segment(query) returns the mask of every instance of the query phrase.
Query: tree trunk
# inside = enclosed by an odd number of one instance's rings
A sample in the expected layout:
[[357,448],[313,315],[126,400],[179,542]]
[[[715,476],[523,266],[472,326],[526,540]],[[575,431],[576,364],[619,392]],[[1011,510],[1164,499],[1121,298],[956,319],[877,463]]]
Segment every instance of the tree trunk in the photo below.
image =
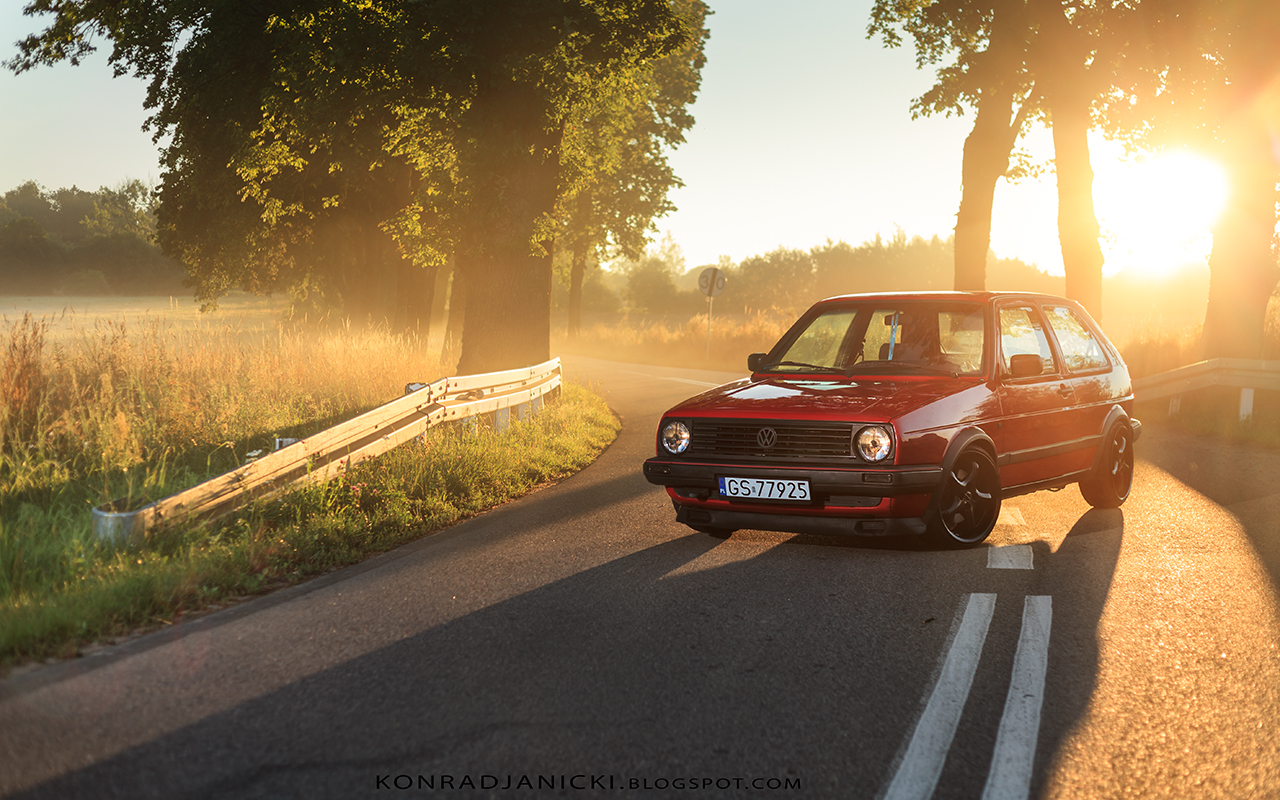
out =
[[1099,242],[1100,231],[1092,195],[1093,178],[1087,136],[1091,127],[1090,110],[1093,97],[1086,59],[1090,51],[1083,35],[1067,18],[1060,2],[1052,0],[1042,6],[1042,58],[1038,64],[1050,116],[1058,197],[1058,224],[1060,245],[1064,263],[1066,295],[1080,303],[1097,322],[1102,321],[1102,270],[1104,259]]
[[453,258],[453,272],[449,290],[449,304],[448,317],[445,332],[443,350],[458,350],[461,346],[463,333],[465,326],[467,292],[465,275],[469,270],[462,268],[466,258],[459,255]]
[[1265,326],[1267,307],[1280,275],[1273,246],[1276,217],[1276,183],[1280,175],[1267,128],[1257,119],[1224,128],[1222,160],[1229,170],[1232,190],[1227,207],[1213,231],[1213,244],[1210,260],[1210,284],[1203,336],[1205,356],[1262,359],[1265,343]]
[[1068,92],[1065,99],[1061,94],[1052,101],[1052,134],[1054,145],[1058,195],[1058,229],[1065,270],[1066,295],[1080,303],[1097,322],[1102,322],[1102,270],[1104,259],[1099,242],[1100,230],[1092,197],[1093,171],[1091,167],[1087,136],[1090,125],[1088,99],[1075,99],[1074,93]]
[[955,265],[954,288],[961,291],[985,289],[986,262],[989,250],[995,187],[1008,170],[1010,155],[1024,121],[1028,99],[1011,120],[1018,71],[1026,52],[1026,19],[1022,3],[1015,3],[996,6],[990,45],[983,55],[987,73],[996,77],[989,85],[982,88],[973,129],[965,140],[962,162],[962,193],[955,230]]
[[1006,172],[1017,130],[1008,124],[1013,92],[996,88],[984,94],[979,106],[974,127],[965,140],[962,164],[962,193],[955,230],[955,265],[954,288],[959,291],[984,290],[987,256],[989,251],[995,187]]
[[467,282],[467,316],[457,374],[476,374],[538,364],[550,358],[551,242],[538,234],[554,213],[559,187],[559,155],[563,129],[546,131],[547,110],[536,86],[514,83],[478,94],[473,107],[480,125],[479,149],[469,155],[472,218],[478,223],[463,239],[462,249],[469,253],[463,264]]
[[574,246],[572,254],[568,303],[568,313],[567,334],[572,339],[577,339],[581,326],[581,314],[583,286],[588,252],[588,245],[583,241],[577,241]]

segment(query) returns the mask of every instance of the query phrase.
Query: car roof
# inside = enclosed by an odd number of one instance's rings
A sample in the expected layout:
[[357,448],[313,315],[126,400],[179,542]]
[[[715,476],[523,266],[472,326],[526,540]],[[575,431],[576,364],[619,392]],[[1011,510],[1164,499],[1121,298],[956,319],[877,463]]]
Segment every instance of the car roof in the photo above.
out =
[[911,291],[909,292],[891,292],[848,294],[829,297],[818,302],[822,304],[869,300],[885,300],[892,301],[918,299],[953,300],[968,300],[976,302],[989,302],[993,300],[1008,298],[1043,300],[1059,302],[1073,302],[1066,298],[1059,296],[1033,292],[1005,291]]

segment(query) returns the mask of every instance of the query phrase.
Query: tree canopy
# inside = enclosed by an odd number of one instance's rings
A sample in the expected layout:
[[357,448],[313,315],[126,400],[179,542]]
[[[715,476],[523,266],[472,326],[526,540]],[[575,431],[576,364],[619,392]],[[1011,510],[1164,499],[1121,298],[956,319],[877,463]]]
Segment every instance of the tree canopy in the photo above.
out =
[[[165,250],[189,266],[199,297],[211,303],[232,287],[278,291],[338,307],[354,318],[381,318],[410,327],[429,304],[435,269],[453,256],[456,281],[466,284],[467,310],[459,372],[485,371],[541,361],[549,356],[551,259],[559,201],[594,173],[592,145],[572,128],[605,107],[636,107],[652,100],[653,64],[701,35],[702,3],[684,3],[685,17],[667,0],[313,0],[303,3],[196,0],[32,0],[26,13],[53,13],[47,29],[21,42],[10,67],[18,71],[64,59],[78,62],[98,35],[111,41],[114,68],[150,79],[147,104],[157,137],[170,132],[159,194],[159,239]],[[678,125],[690,93],[656,115],[659,125]]]
[[[1100,305],[1102,257],[1092,199],[1092,177],[1086,135],[1091,128],[1141,147],[1212,145],[1233,174],[1234,197],[1239,203],[1225,216],[1211,263],[1216,284],[1225,283],[1232,303],[1251,302],[1247,335],[1236,325],[1230,340],[1261,343],[1261,314],[1276,282],[1268,233],[1274,226],[1275,156],[1265,154],[1254,110],[1267,85],[1280,71],[1280,53],[1274,46],[1280,19],[1280,5],[1239,0],[1147,0],[1098,3],[1073,0],[877,0],[868,32],[895,47],[906,33],[914,38],[919,66],[937,65],[935,86],[912,104],[913,114],[954,113],[976,108],[974,128],[965,145],[962,202],[957,221],[956,286],[978,288],[989,241],[991,203],[995,182],[1003,175],[1016,175],[1021,163],[1009,169],[1011,149],[1026,123],[1039,117],[1052,126],[1059,193],[1059,227],[1069,293],[1097,315]],[[1249,230],[1229,229],[1247,217]],[[1212,309],[1205,330],[1214,330]],[[1243,241],[1252,242],[1245,253],[1238,248]]]

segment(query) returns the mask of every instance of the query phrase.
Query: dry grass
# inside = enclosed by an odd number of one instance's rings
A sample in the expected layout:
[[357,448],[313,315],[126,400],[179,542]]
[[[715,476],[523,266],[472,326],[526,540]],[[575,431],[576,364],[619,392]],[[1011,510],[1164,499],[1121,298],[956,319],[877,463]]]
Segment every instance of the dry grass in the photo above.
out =
[[451,362],[417,336],[339,326],[259,325],[251,329],[200,320],[173,322],[155,316],[94,318],[67,313],[54,318],[25,314],[0,329],[0,663],[74,653],[80,645],[241,595],[252,594],[356,561],[482,510],[586,465],[616,435],[617,423],[598,395],[568,385],[561,401],[505,433],[475,427],[432,429],[422,440],[360,465],[334,482],[305,489],[218,522],[157,531],[141,545],[125,547],[94,538],[91,508],[118,499],[134,503],[160,499],[241,464],[251,450],[269,449],[275,436],[304,436],[402,395],[407,382],[429,382],[448,374]]
[[707,315],[701,314],[685,320],[621,318],[616,324],[597,324],[584,328],[575,341],[561,335],[553,343],[557,350],[627,362],[669,365],[740,372],[746,370],[746,358],[751,353],[769,351],[795,321],[795,316],[776,312],[758,312],[746,317],[712,316],[709,347]]
[[[58,319],[59,335],[50,342],[54,320],[26,315],[0,330],[0,353],[4,377],[0,382],[0,504],[71,481],[92,480],[102,485],[101,503],[116,498],[104,496],[118,490],[113,479],[140,465],[150,465],[153,478],[169,466],[234,465],[250,450],[261,448],[277,435],[294,435],[309,426],[320,426],[398,397],[408,381],[430,381],[447,373],[439,355],[418,338],[373,330],[288,328],[279,324],[272,332],[247,332],[226,325],[178,326],[156,317],[85,320],[82,324]],[[134,482],[125,489],[147,490]]]

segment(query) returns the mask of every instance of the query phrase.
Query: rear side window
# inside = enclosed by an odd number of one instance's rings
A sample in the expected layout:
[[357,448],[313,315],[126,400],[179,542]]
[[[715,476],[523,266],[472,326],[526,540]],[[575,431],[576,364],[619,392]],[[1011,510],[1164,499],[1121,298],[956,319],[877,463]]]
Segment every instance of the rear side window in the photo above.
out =
[[1085,371],[1107,367],[1108,363],[1102,347],[1071,308],[1063,306],[1044,306],[1043,309],[1059,344],[1067,369],[1074,372]]
[[1042,361],[1042,374],[1048,375],[1057,372],[1048,339],[1036,313],[1030,307],[1004,307],[999,311],[1002,361],[1006,373],[1011,373],[1011,356],[1022,354],[1035,354],[1040,356]]

